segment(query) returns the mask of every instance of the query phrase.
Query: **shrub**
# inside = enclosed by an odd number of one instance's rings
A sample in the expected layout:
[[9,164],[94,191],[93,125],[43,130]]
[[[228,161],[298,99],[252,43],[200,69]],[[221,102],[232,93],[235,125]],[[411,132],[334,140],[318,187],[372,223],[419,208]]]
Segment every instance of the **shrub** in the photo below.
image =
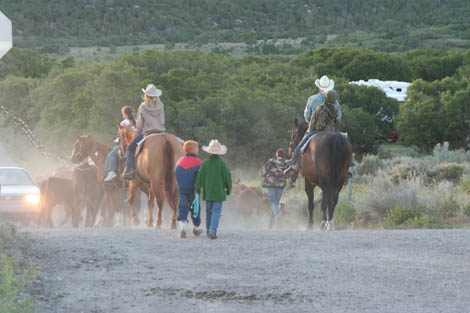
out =
[[423,212],[424,211],[420,208],[412,207],[402,207],[398,205],[392,209],[391,208],[387,214],[385,221],[385,224],[392,225],[401,225],[405,223],[409,220],[413,220],[415,217],[419,217]]
[[452,198],[444,202],[442,206],[440,207],[439,212],[440,217],[444,218],[444,219],[448,218],[455,217],[460,209],[460,207],[458,203]]
[[400,180],[407,180],[418,177],[425,183],[429,182],[428,181],[428,174],[431,170],[432,164],[428,161],[417,159],[412,159],[407,162],[397,164],[391,169],[387,172],[391,175],[393,183],[398,184]]
[[463,211],[466,216],[470,217],[470,205],[465,207],[464,207]]
[[357,176],[369,175],[376,176],[379,170],[384,168],[384,163],[382,159],[378,156],[376,155],[365,155],[362,160],[356,167],[355,172]]
[[351,202],[347,201],[342,201],[337,204],[337,205],[335,209],[334,216],[335,223],[339,225],[345,225],[349,226],[354,222],[356,215],[356,210],[354,206]]
[[387,228],[435,228],[441,226],[431,215],[425,214],[423,209],[418,207],[405,207],[397,206],[389,211],[384,222],[384,227]]
[[464,180],[461,181],[461,186],[464,192],[468,193],[469,195],[470,193],[470,181]]
[[433,155],[427,158],[435,164],[447,162],[445,163],[463,163],[470,160],[470,151],[466,151],[462,149],[456,150],[449,150],[449,143],[445,141],[442,145],[438,144],[434,147],[433,151]]
[[360,206],[366,210],[375,214],[378,219],[382,219],[387,213],[391,209],[397,206],[406,207],[423,207],[424,205],[422,200],[418,196],[421,192],[423,185],[418,177],[410,180],[402,181],[398,184],[394,184],[391,179],[391,178],[385,175],[381,175],[376,177],[375,177],[370,186],[358,200]]
[[433,178],[438,182],[442,181],[443,180],[447,180],[452,182],[457,183],[459,182],[463,174],[464,170],[464,166],[460,164],[454,163],[446,163],[442,164],[438,164],[430,174],[429,172],[429,176]]

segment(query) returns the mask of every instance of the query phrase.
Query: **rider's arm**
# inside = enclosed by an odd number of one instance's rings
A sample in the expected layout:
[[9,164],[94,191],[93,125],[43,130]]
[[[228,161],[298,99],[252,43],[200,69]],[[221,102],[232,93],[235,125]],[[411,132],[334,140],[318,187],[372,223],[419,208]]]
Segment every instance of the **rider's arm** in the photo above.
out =
[[306,106],[304,112],[304,117],[307,122],[309,122],[311,115],[312,111],[311,113],[311,108],[309,107],[311,107],[310,103],[313,96],[312,96],[308,98]]
[[341,109],[338,101],[336,101],[335,104],[338,114],[338,121],[341,121],[342,115]]
[[314,112],[316,108],[319,104],[323,103],[324,99],[324,98],[323,94],[319,93],[317,94],[312,96],[308,98],[306,107],[304,113],[304,117],[306,122],[309,123],[313,112]]
[[142,111],[141,109],[142,105],[140,106],[139,106],[136,119],[136,125],[137,131],[138,133],[142,133],[143,128],[144,124],[144,120],[142,115]]

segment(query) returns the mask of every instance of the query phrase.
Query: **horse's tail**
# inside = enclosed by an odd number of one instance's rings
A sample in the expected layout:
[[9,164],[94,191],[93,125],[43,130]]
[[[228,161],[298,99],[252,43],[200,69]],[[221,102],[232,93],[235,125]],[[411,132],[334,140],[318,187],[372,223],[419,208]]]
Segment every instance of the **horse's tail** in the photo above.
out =
[[351,154],[352,156],[351,146],[349,142],[345,136],[341,134],[336,133],[334,137],[332,155],[331,173],[331,181],[332,185],[336,190],[340,190],[344,182],[344,177],[345,171],[349,165]]
[[163,177],[164,193],[167,201],[171,207],[176,207],[177,203],[174,192],[175,178],[174,172],[175,166],[175,152],[169,140],[165,136],[165,141],[163,147],[163,171],[164,169]]

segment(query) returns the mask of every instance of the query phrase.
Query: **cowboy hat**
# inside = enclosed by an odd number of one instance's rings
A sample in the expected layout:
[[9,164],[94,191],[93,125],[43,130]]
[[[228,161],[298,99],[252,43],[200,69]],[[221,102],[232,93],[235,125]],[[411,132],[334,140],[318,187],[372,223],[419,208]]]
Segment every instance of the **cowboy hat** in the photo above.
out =
[[210,154],[223,155],[227,152],[227,149],[225,145],[220,144],[218,140],[216,139],[212,139],[209,144],[208,146],[204,146],[203,145],[202,150]]
[[330,90],[334,89],[334,82],[333,80],[328,78],[329,77],[325,75],[318,79],[314,82],[317,87],[325,92],[329,92]]
[[142,89],[142,90],[147,96],[152,97],[159,97],[162,95],[162,91],[160,89],[156,88],[154,84],[148,84],[146,89]]

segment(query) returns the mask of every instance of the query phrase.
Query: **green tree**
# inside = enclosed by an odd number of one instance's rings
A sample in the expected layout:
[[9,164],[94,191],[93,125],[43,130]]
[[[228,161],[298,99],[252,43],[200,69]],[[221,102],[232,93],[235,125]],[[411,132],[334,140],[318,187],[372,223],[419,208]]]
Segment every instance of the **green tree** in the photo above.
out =
[[373,115],[366,112],[361,108],[350,108],[347,106],[343,106],[343,117],[340,128],[342,132],[348,132],[348,137],[353,147],[353,151],[360,154],[367,153],[374,153],[378,147],[375,132],[376,133],[375,121]]

